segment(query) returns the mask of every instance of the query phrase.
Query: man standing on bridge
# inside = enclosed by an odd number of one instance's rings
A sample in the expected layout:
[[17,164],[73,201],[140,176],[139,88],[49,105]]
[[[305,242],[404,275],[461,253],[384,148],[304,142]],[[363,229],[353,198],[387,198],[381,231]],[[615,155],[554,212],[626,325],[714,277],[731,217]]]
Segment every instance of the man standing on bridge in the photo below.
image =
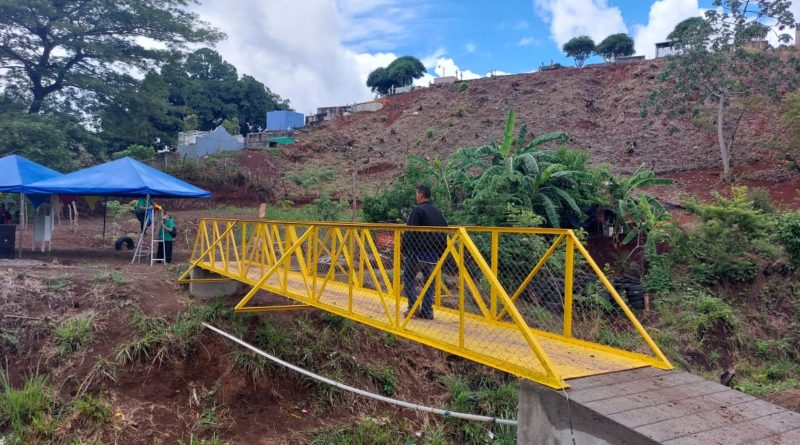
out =
[[[404,233],[402,243],[403,263],[402,280],[408,302],[408,310],[404,313],[405,317],[415,303],[418,296],[416,277],[418,271],[422,270],[425,281],[432,274],[434,267],[446,248],[446,237],[444,233],[413,231]],[[422,226],[443,227],[448,225],[445,219],[437,207],[430,201],[431,195],[430,187],[421,184],[416,187],[416,200],[417,204],[412,210],[407,221],[407,226]],[[433,283],[425,292],[421,305],[415,312],[414,316],[426,319],[433,319]]]

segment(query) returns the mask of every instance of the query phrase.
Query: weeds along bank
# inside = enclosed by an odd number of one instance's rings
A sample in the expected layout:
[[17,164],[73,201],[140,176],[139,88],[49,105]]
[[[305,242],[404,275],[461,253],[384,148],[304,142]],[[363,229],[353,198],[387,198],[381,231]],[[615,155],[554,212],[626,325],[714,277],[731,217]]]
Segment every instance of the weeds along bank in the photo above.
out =
[[302,378],[201,330],[202,321],[215,324],[284,359],[334,379],[383,394],[449,409],[512,418],[516,410],[516,382],[507,376],[336,317],[318,312],[273,316],[235,315],[230,309],[233,302],[221,301],[206,305],[192,303],[174,283],[177,274],[157,267],[110,268],[89,264],[72,267],[32,262],[18,267],[4,268],[0,273],[0,303],[4,315],[0,321],[0,351],[4,357],[0,382],[0,437],[6,443],[83,444],[114,443],[212,444],[256,442],[267,439],[279,443],[407,443],[484,443],[488,437],[512,444],[516,433],[511,429],[437,418],[389,408]]

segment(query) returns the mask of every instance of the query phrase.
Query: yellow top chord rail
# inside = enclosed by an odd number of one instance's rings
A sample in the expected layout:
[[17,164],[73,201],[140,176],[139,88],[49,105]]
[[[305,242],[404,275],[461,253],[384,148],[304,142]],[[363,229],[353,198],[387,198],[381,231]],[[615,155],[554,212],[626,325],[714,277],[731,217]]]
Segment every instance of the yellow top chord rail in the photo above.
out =
[[[472,227],[416,227],[403,225],[215,219],[202,219],[199,226],[191,258],[191,266],[178,281],[191,282],[191,269],[200,268],[253,286],[235,308],[239,313],[315,307],[557,389],[567,387],[567,379],[647,366],[671,370],[671,365],[620,295],[628,290],[627,298],[631,300],[630,284],[619,284],[617,290],[571,230],[561,229]],[[293,305],[265,306],[261,290],[294,300]]]

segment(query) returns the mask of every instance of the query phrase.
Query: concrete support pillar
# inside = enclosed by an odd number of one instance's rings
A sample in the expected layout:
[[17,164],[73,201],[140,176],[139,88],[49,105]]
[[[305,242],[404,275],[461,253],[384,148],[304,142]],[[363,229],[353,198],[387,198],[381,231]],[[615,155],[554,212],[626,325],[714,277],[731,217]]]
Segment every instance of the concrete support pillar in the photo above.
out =
[[606,445],[641,444],[648,445],[657,443],[639,433],[593,411],[580,404],[568,401],[564,393],[526,380],[521,380],[519,388],[517,443],[521,445],[572,445],[574,436],[574,443],[580,445]]
[[[232,280],[213,282],[190,282],[189,287],[190,293],[195,297],[202,300],[208,300],[230,296],[236,293],[240,282]],[[190,279],[225,279],[225,277],[200,268],[194,268],[190,273]]]

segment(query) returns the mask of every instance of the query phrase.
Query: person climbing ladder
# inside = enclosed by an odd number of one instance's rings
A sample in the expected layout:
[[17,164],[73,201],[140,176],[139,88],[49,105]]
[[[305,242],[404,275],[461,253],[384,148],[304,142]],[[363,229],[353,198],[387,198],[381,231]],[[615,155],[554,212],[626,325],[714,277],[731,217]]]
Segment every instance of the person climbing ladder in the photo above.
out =
[[165,263],[169,264],[172,260],[173,242],[174,239],[177,234],[177,230],[175,222],[168,212],[163,212],[162,221],[158,236],[159,241],[157,250],[156,259],[163,259]]

